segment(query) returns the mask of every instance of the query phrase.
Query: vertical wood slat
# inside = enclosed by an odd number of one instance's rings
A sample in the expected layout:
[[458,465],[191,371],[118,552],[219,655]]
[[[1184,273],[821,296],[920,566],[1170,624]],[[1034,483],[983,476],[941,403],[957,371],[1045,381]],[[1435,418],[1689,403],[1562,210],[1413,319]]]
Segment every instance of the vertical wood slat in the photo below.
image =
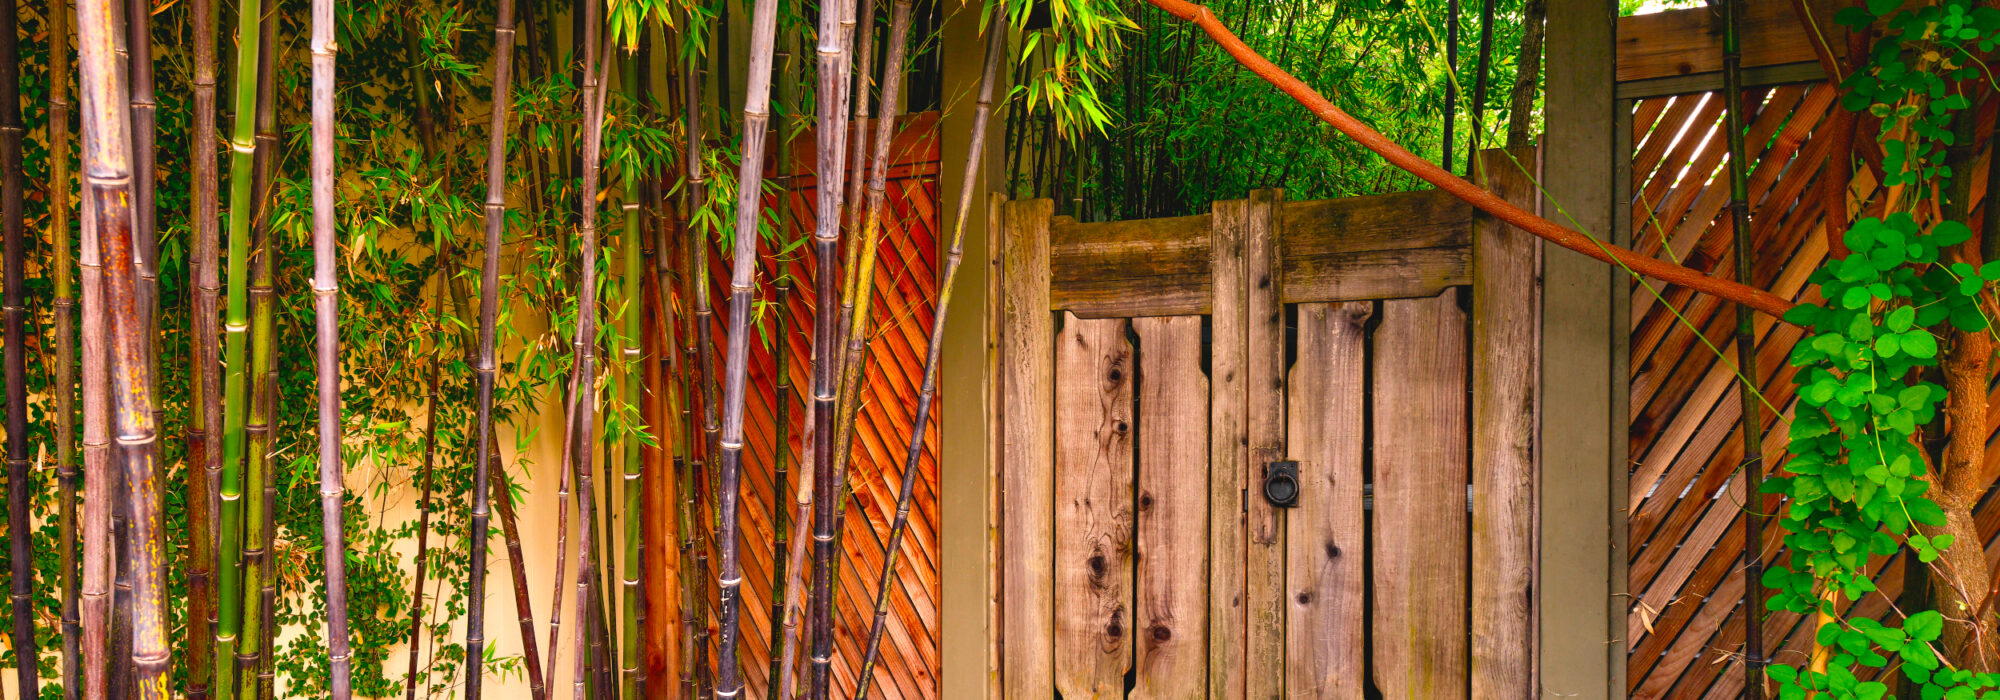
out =
[[[1238,700],[1244,697],[1246,616],[1245,586],[1247,558],[1248,425],[1245,413],[1247,336],[1244,297],[1239,293],[1215,293],[1211,308],[1209,540],[1209,673],[1207,697],[1222,700]],[[1245,217],[1249,208],[1245,200],[1219,201],[1213,204],[1211,238],[1213,290],[1239,290],[1245,288]]]
[[1465,316],[1457,305],[1458,290],[1452,289],[1434,298],[1383,301],[1382,322],[1376,332],[1373,353],[1375,385],[1371,394],[1374,425],[1373,650],[1375,682],[1385,699],[1449,700],[1467,697],[1467,539],[1466,491],[1469,478],[1467,460]]
[[1137,318],[1131,322],[1140,339],[1139,457],[1137,490],[1135,615],[1137,643],[1136,684],[1130,696],[1136,699],[1201,698],[1207,685],[1207,550],[1209,410],[1203,399],[1210,383],[1201,371],[1202,325],[1199,316]]
[[1290,457],[1299,463],[1301,499],[1287,521],[1287,696],[1359,700],[1365,691],[1365,516],[1363,505],[1365,469],[1366,353],[1366,322],[1373,312],[1373,302],[1299,304],[1298,313],[1298,355],[1288,384]]
[[[1281,190],[1257,190],[1250,195],[1244,226],[1246,366],[1245,398],[1252,491],[1260,491],[1262,471],[1270,463],[1285,459],[1285,344],[1284,307],[1280,299],[1279,252]],[[1285,513],[1261,498],[1248,498],[1249,530],[1246,593],[1248,601],[1247,619],[1245,697],[1250,698],[1280,698],[1285,694]]]
[[[1539,245],[1531,235],[1484,215],[1474,221],[1472,275],[1472,480],[1474,499],[1472,517],[1471,687],[1473,700],[1508,700],[1534,697],[1535,608],[1533,598],[1539,568],[1535,550],[1534,514],[1538,512],[1536,454],[1533,436],[1538,414],[1540,300]],[[1537,200],[1528,172],[1537,162],[1533,147],[1480,154],[1486,187],[1510,202],[1533,208]]]
[[1001,366],[1003,435],[1001,470],[1002,574],[1002,653],[1004,696],[1010,698],[1053,698],[1053,445],[1053,318],[1049,308],[1049,220],[1053,211],[1052,201],[1044,199],[1005,204],[1003,217],[1002,350]]
[[987,247],[986,312],[987,336],[984,399],[987,436],[988,483],[986,529],[987,618],[984,633],[987,654],[986,673],[987,700],[1004,699],[1003,648],[1004,555],[1001,528],[1003,508],[1001,474],[1005,465],[1004,422],[995,418],[1005,416],[1002,371],[1004,356],[1002,345],[1006,336],[1002,310],[1003,260],[1005,244],[1003,223],[1007,200],[1000,192],[988,194],[986,231],[993,235],[995,243]]
[[1055,542],[1055,688],[1066,699],[1123,697],[1125,675],[1132,665],[1133,496],[1133,351],[1125,336],[1128,323],[1125,319],[1080,319],[1066,312],[1055,345]]

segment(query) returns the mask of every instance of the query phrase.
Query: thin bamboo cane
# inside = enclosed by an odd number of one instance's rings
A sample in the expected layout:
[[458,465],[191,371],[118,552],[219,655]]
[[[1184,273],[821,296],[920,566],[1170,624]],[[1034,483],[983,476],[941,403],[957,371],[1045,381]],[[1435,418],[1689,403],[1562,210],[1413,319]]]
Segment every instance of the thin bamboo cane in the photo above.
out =
[[736,643],[739,631],[741,571],[739,506],[751,307],[754,293],[758,226],[765,206],[762,186],[764,147],[768,132],[772,66],[775,49],[777,0],[757,0],[753,7],[750,52],[744,110],[736,222],[733,236],[732,275],[720,440],[719,559],[718,587],[720,620],[717,697],[735,698],[743,691]]
[[[559,470],[557,500],[557,543],[554,558],[554,580],[552,585],[549,632],[549,655],[544,676],[545,680],[553,680],[557,661],[560,656],[560,637],[562,613],[563,584],[566,564],[567,542],[570,529],[568,525],[571,496],[571,480],[573,472],[570,464],[571,452],[565,448]],[[572,396],[565,400],[564,426],[565,434],[573,430],[576,418],[576,405]],[[579,658],[575,663],[580,670],[583,664]]]
[[248,297],[254,163],[258,148],[255,133],[262,4],[261,0],[244,0],[239,7],[237,71],[234,101],[236,112],[232,146],[227,302],[224,330],[223,452],[218,514],[218,619],[215,633],[214,674],[217,700],[232,700],[236,695],[234,668],[243,622],[242,599],[245,583],[239,566],[243,517],[241,471],[246,448],[249,314]]
[[[1745,566],[1743,607],[1748,622],[1744,626],[1744,697],[1748,700],[1764,700],[1763,670],[1766,664],[1762,631],[1763,581],[1761,491],[1763,476],[1761,397],[1756,385],[1758,359],[1753,315],[1749,305],[1737,303],[1735,337],[1739,369],[1743,449],[1742,462],[1747,498],[1742,558]],[[1733,224],[1737,282],[1753,285],[1754,249],[1752,241],[1745,135],[1747,120],[1743,112],[1741,73],[1741,6],[1738,0],[1720,0],[1723,24],[1723,72],[1731,219]]]
[[[266,565],[260,580],[259,599],[261,608],[261,631],[260,664],[257,669],[256,681],[257,697],[261,700],[275,700],[275,640],[280,634],[276,619],[277,563],[269,557],[275,552],[277,497],[276,449],[273,444],[267,455],[267,475],[262,488],[263,513],[262,530]],[[271,441],[278,431],[282,415],[278,409],[282,387],[278,382],[275,351],[265,370],[265,386],[270,388],[264,395],[266,415],[272,417],[266,440]]]
[[[806,431],[812,436],[815,490],[836,494],[834,420],[837,389],[839,332],[835,308],[825,300],[836,299],[837,250],[841,233],[840,222],[846,124],[850,82],[848,43],[854,30],[852,9],[843,10],[841,1],[823,4],[820,18],[818,106],[818,200],[814,250],[817,261],[815,331],[812,383],[813,415]],[[824,700],[829,690],[834,627],[832,594],[836,553],[835,532],[841,520],[836,498],[828,498],[814,509],[814,566],[809,621],[812,637],[808,691],[812,700]]]
[[7,438],[6,455],[8,470],[8,525],[10,557],[10,607],[13,647],[18,661],[16,676],[22,699],[39,697],[38,648],[34,631],[32,538],[29,527],[29,475],[25,340],[24,238],[22,199],[22,133],[19,71],[18,2],[0,9],[0,174],[0,238],[4,238],[4,262],[0,262],[4,287],[4,361]]
[[492,427],[492,407],[495,373],[495,343],[498,307],[499,266],[505,211],[505,142],[515,28],[513,0],[499,0],[496,14],[494,64],[487,164],[484,249],[481,275],[477,375],[478,460],[475,467],[471,527],[465,691],[467,700],[479,700],[483,684],[485,551],[489,525],[490,462],[494,457]]
[[215,563],[222,450],[215,440],[222,427],[217,315],[219,294],[218,217],[218,167],[216,147],[216,96],[215,55],[217,6],[215,0],[194,0],[189,16],[194,28],[193,70],[194,120],[189,146],[192,153],[193,247],[189,261],[190,319],[189,389],[191,409],[185,433],[188,447],[187,500],[189,511],[189,589],[186,667],[190,699],[204,700],[210,696],[214,670],[213,648],[216,629]]
[[349,640],[343,526],[344,490],[341,456],[341,404],[339,392],[339,342],[337,258],[334,182],[336,171],[334,140],[336,46],[334,42],[334,0],[313,0],[310,48],[312,56],[312,175],[314,274],[317,356],[319,459],[326,596],[327,635],[330,660],[330,689],[334,700],[351,698],[351,648]]
[[[773,352],[776,369],[774,396],[775,445],[774,450],[774,482],[771,510],[773,518],[772,574],[768,615],[769,637],[767,649],[770,666],[766,679],[768,695],[777,698],[787,638],[782,625],[785,608],[782,594],[787,578],[790,519],[786,503],[791,453],[790,407],[792,403],[790,301],[792,282],[788,263],[775,282]],[[775,65],[778,72],[778,102],[781,118],[774,126],[777,136],[776,228],[779,239],[790,245],[793,219],[789,193],[794,189],[792,131],[786,119],[797,119],[798,72],[792,61],[797,54],[799,32],[795,25],[788,24],[784,28]]]
[[[434,259],[439,286],[434,292],[434,317],[440,325],[440,332],[426,383],[426,420],[423,464],[419,475],[421,494],[418,504],[419,515],[405,687],[405,700],[415,700],[418,682],[420,642],[424,616],[424,588],[428,570],[430,522],[433,510],[434,475],[437,441],[439,386],[443,364],[442,349],[445,293],[451,279],[449,241],[450,232],[434,230]],[[420,146],[424,149],[421,160],[427,164],[435,153],[436,137],[433,104],[433,79],[430,71],[412,69]],[[407,58],[413,66],[422,63],[418,43],[418,29],[412,19],[406,22],[403,33]],[[412,209],[412,221],[420,221],[429,218]],[[449,183],[448,175],[441,180]]]
[[[693,307],[686,343],[695,352],[688,356],[686,369],[694,378],[694,393],[687,394],[691,406],[695,395],[701,396],[703,448],[687,464],[691,474],[704,475],[703,465],[716,455],[720,427],[715,405],[712,328],[707,275],[708,246],[705,226],[695,213],[707,205],[707,181],[703,159],[702,75],[699,52],[687,55],[684,75],[685,169],[687,200],[680,213],[686,219],[682,230],[688,239],[684,252],[689,265],[684,290]],[[696,574],[691,579],[695,613],[693,664],[697,695],[708,697],[711,678],[707,665],[708,636],[706,579],[708,539],[692,532]],[[699,13],[689,13],[687,31],[701,37]],[[706,521],[697,502],[693,508],[693,528]]]
[[[77,500],[81,485],[74,452],[75,436],[75,307],[70,215],[69,77],[71,70],[70,62],[68,0],[50,0],[47,11],[50,41],[50,76],[48,138],[51,177],[48,189],[51,234],[54,250],[54,324],[56,355],[55,387],[57,432],[57,473],[60,486],[58,512],[61,585],[62,680],[65,700],[75,700],[81,696],[81,625],[78,606]],[[190,697],[199,698],[194,675],[190,673]],[[190,588],[196,585],[196,575],[190,574]]]
[[[874,67],[876,13],[880,0],[858,0],[861,12],[854,39],[851,113],[849,117],[849,133],[847,162],[854,169],[841,184],[847,188],[843,223],[845,230],[852,232],[859,229],[862,215],[861,204],[864,192],[869,136],[867,126],[872,102],[870,98]],[[857,259],[851,247],[843,255],[843,272],[850,280]],[[843,306],[840,327],[845,328],[852,307]]]
[[579,234],[579,287],[575,336],[572,343],[575,360],[570,386],[577,417],[566,431],[566,444],[575,474],[583,539],[577,555],[575,609],[580,627],[575,638],[575,653],[580,668],[573,681],[574,698],[586,700],[592,679],[590,627],[596,616],[596,554],[595,490],[593,486],[593,438],[596,403],[595,393],[597,332],[596,321],[596,192],[599,185],[604,94],[603,67],[607,65],[613,43],[602,39],[597,3],[587,5],[587,55],[596,57],[585,64],[583,88],[584,114],[582,185],[578,193],[581,222]]
[[[840,393],[835,422],[835,511],[844,512],[848,496],[847,477],[855,426],[865,382],[864,370],[868,355],[869,325],[873,302],[874,273],[879,247],[889,149],[893,139],[895,118],[891,113],[877,117],[874,144],[859,244],[854,246],[842,301],[842,313],[847,325],[843,330],[845,353],[841,363]],[[893,11],[881,98],[884,105],[898,104],[904,74],[903,65],[912,8],[911,0],[896,0]],[[835,529],[835,551],[840,552],[841,529]]]
[[1005,26],[996,8],[994,20],[988,25],[988,45],[974,115],[966,169],[962,179],[951,244],[945,265],[928,346],[923,379],[907,445],[896,513],[884,553],[884,561],[876,592],[874,617],[857,676],[856,700],[866,698],[887,618],[890,589],[895,577],[895,565],[906,530],[937,381],[937,375],[944,344],[943,334],[950,309],[953,286],[962,260],[965,224],[970,215],[975,183],[981,163],[994,90],[1004,45]]
[[[622,533],[626,572],[620,583],[624,592],[620,697],[643,698],[644,671],[639,637],[644,609],[640,578],[642,571],[641,486],[640,433],[647,429],[645,412],[640,409],[641,349],[643,306],[643,271],[640,258],[641,232],[644,215],[640,202],[642,194],[638,167],[628,162],[621,171],[623,232],[619,240],[621,263],[621,333],[614,338],[614,351],[620,358],[623,377],[622,397],[634,422],[620,439],[622,509],[625,519]],[[639,50],[625,56],[620,77],[625,96],[636,111],[640,93],[639,73],[646,40],[643,33]]]
[[[678,538],[681,602],[681,688],[684,698],[700,697],[705,624],[697,584],[700,577],[695,557],[697,545],[695,472],[700,469],[693,455],[696,430],[693,414],[693,384],[690,377],[696,358],[692,315],[683,310],[679,315],[681,323],[680,367],[669,369],[667,376],[678,377],[679,450],[674,462],[678,493],[676,530]],[[681,299],[684,303],[691,294],[694,243],[689,235],[680,237],[681,273]],[[684,197],[683,206],[678,209],[679,231],[688,232],[686,217],[693,197]],[[662,299],[662,309],[678,308],[670,300]],[[663,228],[661,244],[667,243]],[[691,61],[687,73],[693,73]]]
[[[147,328],[139,298],[131,215],[132,170],[128,144],[129,107],[117,99],[126,94],[124,77],[112,49],[119,20],[110,0],[86,0],[78,5],[82,57],[82,103],[86,126],[84,169],[86,209],[93,221],[87,232],[98,243],[97,258],[104,263],[103,292],[114,312],[109,315],[110,373],[115,380],[115,421],[121,469],[132,485],[124,500],[135,516],[135,546],[130,554],[134,597],[134,651],[128,662],[138,683],[136,698],[162,700],[169,696],[169,662],[166,640],[164,553],[160,536],[157,473],[153,465],[157,445],[152,406]],[[102,567],[95,578],[102,582]]]
[[252,211],[255,250],[251,258],[249,295],[251,308],[249,412],[246,420],[247,456],[242,486],[252,497],[244,514],[242,552],[244,582],[242,635],[233,681],[241,698],[259,697],[258,675],[269,658],[264,653],[264,638],[272,632],[266,622],[263,589],[270,570],[268,537],[271,506],[264,494],[272,478],[272,394],[276,389],[273,372],[276,299],[274,286],[273,229],[270,222],[278,154],[275,115],[275,48],[277,11],[263,14],[259,36],[256,108],[256,132],[257,154],[253,166],[256,203]]

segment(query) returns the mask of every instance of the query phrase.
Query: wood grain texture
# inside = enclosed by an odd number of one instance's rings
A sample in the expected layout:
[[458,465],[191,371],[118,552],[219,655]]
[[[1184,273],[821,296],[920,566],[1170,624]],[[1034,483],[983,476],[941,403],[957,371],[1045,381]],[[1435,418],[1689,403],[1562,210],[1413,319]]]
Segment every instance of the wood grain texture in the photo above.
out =
[[1049,309],[1049,270],[1048,225],[1053,209],[1050,199],[1005,204],[1001,233],[1003,250],[1001,382],[1003,427],[1001,472],[1002,504],[1002,665],[1004,696],[1011,698],[1053,698],[1053,455],[1053,319]]
[[1373,312],[1373,302],[1300,304],[1297,316],[1297,359],[1290,372],[1289,417],[1290,457],[1300,463],[1301,501],[1287,521],[1287,697],[1362,699],[1367,681],[1365,667],[1365,561],[1367,545],[1364,510],[1367,341],[1365,324]]
[[[1257,470],[1285,458],[1285,312],[1279,291],[1282,285],[1279,240],[1285,229],[1280,217],[1283,195],[1281,190],[1252,191],[1244,218],[1246,374],[1246,419],[1250,469]],[[1282,698],[1285,690],[1285,550],[1283,538],[1287,513],[1260,498],[1250,498],[1248,506],[1248,552],[1246,570],[1247,629],[1246,636],[1246,698]]]
[[1209,381],[1202,371],[1202,322],[1198,316],[1137,318],[1131,322],[1140,339],[1139,454],[1137,490],[1135,613],[1137,639],[1136,683],[1129,697],[1138,699],[1203,698],[1208,679],[1206,612],[1208,589],[1207,550],[1209,408],[1206,403]]
[[[1617,18],[1617,81],[1622,82],[1720,71],[1722,54],[1720,22],[1709,8],[1698,7]],[[1817,61],[1811,32],[1801,23],[1787,0],[1754,0],[1745,3],[1746,11],[1740,21],[1743,33],[1743,67],[1748,68]],[[1809,3],[1815,23],[1835,56],[1845,55],[1847,29],[1833,22],[1834,12],[1845,5],[1826,0],[1814,0]]]
[[[1539,245],[1531,235],[1482,215],[1473,228],[1472,335],[1472,479],[1474,502],[1472,515],[1471,694],[1475,700],[1527,699],[1535,696],[1532,668],[1535,633],[1534,594],[1538,564],[1535,550],[1536,452],[1532,437],[1538,414],[1540,304]],[[1493,150],[1480,154],[1487,188],[1516,203],[1532,207],[1537,200],[1531,179],[1515,163],[1532,168],[1537,159],[1531,147],[1510,154]]]
[[[1286,280],[1283,300],[1289,303],[1433,296],[1447,286],[1469,282],[1471,207],[1445,193],[1426,191],[1293,203],[1281,208],[1277,239]],[[1212,313],[1216,271],[1212,269],[1214,213],[1194,216],[1101,223],[1081,223],[1059,216],[1052,225],[1052,305],[1056,310],[1067,310],[1085,318],[1163,316]]]
[[1133,350],[1125,335],[1129,323],[1123,319],[1079,319],[1066,313],[1055,347],[1055,640],[1055,686],[1064,698],[1122,698],[1126,673],[1131,667],[1134,495],[1133,399],[1134,395]]
[[[1209,573],[1209,698],[1236,700],[1243,698],[1246,621],[1245,576],[1248,524],[1246,499],[1249,455],[1246,393],[1247,320],[1243,294],[1216,295],[1211,316],[1210,385]],[[1241,290],[1246,282],[1244,242],[1248,201],[1236,200],[1213,203],[1212,255],[1213,288]]]
[[1373,622],[1374,680],[1385,699],[1445,700],[1467,697],[1467,521],[1465,494],[1469,479],[1467,459],[1465,316],[1457,304],[1458,290],[1449,290],[1436,298],[1385,301],[1373,348],[1375,386],[1371,394],[1374,425]]

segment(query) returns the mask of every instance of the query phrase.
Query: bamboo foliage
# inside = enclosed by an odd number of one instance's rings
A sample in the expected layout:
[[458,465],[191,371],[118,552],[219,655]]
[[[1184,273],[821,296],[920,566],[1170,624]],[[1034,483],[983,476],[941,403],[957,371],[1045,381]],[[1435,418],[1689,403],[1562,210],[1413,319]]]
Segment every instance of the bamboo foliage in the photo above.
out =
[[18,2],[0,9],[0,173],[0,238],[4,238],[4,261],[0,261],[4,288],[4,360],[7,439],[8,520],[7,529],[11,561],[10,590],[13,648],[19,660],[17,678],[21,698],[38,698],[37,666],[38,646],[34,636],[32,538],[29,528],[29,477],[25,333],[26,323],[22,194],[22,139],[24,128],[21,121],[18,22]]
[[[899,489],[896,514],[884,552],[884,561],[876,593],[873,621],[857,676],[856,699],[866,698],[886,623],[889,595],[901,542],[906,532],[930,411],[936,391],[937,379],[954,284],[963,256],[965,222],[970,215],[978,169],[982,157],[998,69],[1005,41],[1004,24],[996,9],[994,20],[988,26],[988,45],[974,114],[967,166],[959,189],[960,195],[928,345],[922,382],[906,448],[903,473]],[[877,197],[877,186],[871,183],[871,198]]]
[[505,142],[515,28],[513,0],[499,0],[495,25],[493,84],[487,158],[484,243],[480,290],[478,356],[475,366],[477,401],[477,460],[474,468],[468,584],[465,696],[468,700],[479,700],[483,684],[484,638],[484,586],[489,513],[490,462],[493,458],[492,409],[496,367],[495,344],[498,307],[499,269],[505,213]]

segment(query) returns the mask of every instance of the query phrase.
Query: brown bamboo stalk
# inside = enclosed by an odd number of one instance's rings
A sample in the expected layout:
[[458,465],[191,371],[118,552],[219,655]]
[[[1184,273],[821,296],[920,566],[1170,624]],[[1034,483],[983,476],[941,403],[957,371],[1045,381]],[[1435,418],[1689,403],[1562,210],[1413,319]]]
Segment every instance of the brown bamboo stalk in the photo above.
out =
[[[866,380],[864,370],[868,355],[869,325],[873,302],[874,273],[879,247],[887,168],[895,121],[893,114],[882,114],[876,120],[875,146],[870,167],[859,245],[853,246],[842,302],[842,314],[847,324],[843,331],[845,354],[841,363],[840,393],[835,422],[835,511],[844,512],[848,495],[847,478],[856,421]],[[881,99],[886,106],[898,103],[904,75],[903,64],[912,7],[910,0],[897,0],[893,12]],[[842,530],[835,529],[835,551],[839,553]]]
[[576,328],[572,344],[575,362],[569,386],[577,416],[566,430],[566,444],[577,481],[580,527],[583,538],[577,554],[575,609],[579,625],[575,646],[578,672],[574,674],[573,687],[575,700],[587,700],[593,677],[594,663],[603,661],[601,652],[595,660],[591,656],[592,624],[601,624],[597,602],[595,495],[593,471],[597,329],[596,320],[596,192],[599,186],[604,97],[603,67],[607,64],[613,42],[602,40],[598,3],[589,3],[586,13],[586,56],[595,57],[585,63],[583,87],[584,115],[582,186],[579,191],[581,222],[578,238],[580,270]]
[[190,331],[189,386],[191,409],[185,433],[188,447],[187,500],[189,511],[189,609],[186,642],[189,698],[196,700],[209,698],[214,670],[213,649],[216,620],[214,574],[222,459],[221,446],[210,440],[222,423],[218,333],[219,268],[218,241],[218,165],[216,147],[216,100],[215,49],[218,14],[215,0],[194,0],[189,14],[194,27],[193,88],[194,122],[189,142],[193,162],[192,196],[193,241],[189,263]]
[[[812,435],[815,490],[831,494],[836,492],[833,416],[837,394],[839,328],[836,309],[825,300],[836,299],[837,250],[841,233],[840,222],[846,127],[850,83],[846,77],[849,66],[848,42],[854,29],[851,9],[843,12],[844,1],[822,4],[820,23],[818,103],[818,200],[814,250],[817,261],[815,331],[812,383],[813,416],[807,432]],[[832,595],[836,557],[835,534],[841,515],[833,506],[838,499],[828,498],[814,509],[814,566],[809,621],[812,637],[808,691],[812,700],[824,700],[829,690],[834,627]]]
[[[791,456],[791,412],[793,385],[790,372],[791,352],[790,300],[793,282],[788,261],[774,284],[774,316],[773,351],[776,370],[774,397],[775,448],[773,497],[770,508],[773,515],[772,579],[770,589],[767,694],[777,698],[787,643],[782,621],[786,618],[783,594],[787,579],[791,518],[786,502]],[[776,170],[778,175],[776,226],[779,239],[790,246],[793,220],[790,194],[795,185],[791,124],[782,120],[774,126],[778,138]],[[798,28],[790,24],[783,28],[776,68],[778,72],[778,103],[783,117],[796,120],[798,113],[798,72],[792,60],[798,56]]]
[[[569,505],[571,500],[571,482],[573,471],[570,461],[573,453],[565,447],[559,467],[557,501],[557,540],[554,558],[554,583],[552,584],[547,667],[543,677],[547,680],[553,680],[560,652],[560,637],[562,614],[563,583],[567,559],[569,527]],[[577,411],[573,396],[565,399],[564,425],[565,435],[574,430]],[[580,670],[582,663],[580,659],[575,662]]]
[[0,238],[4,238],[4,262],[0,262],[4,287],[4,358],[7,440],[5,449],[8,472],[8,526],[10,557],[10,608],[13,645],[17,660],[17,679],[21,698],[38,698],[38,647],[34,633],[32,536],[29,527],[29,472],[26,388],[24,242],[22,198],[22,137],[24,130],[21,119],[19,73],[18,2],[0,9]]
[[764,200],[762,186],[764,147],[768,132],[772,66],[775,49],[777,0],[757,0],[753,8],[750,52],[744,110],[736,222],[733,236],[732,275],[720,440],[719,557],[719,639],[717,697],[736,698],[742,691],[737,645],[739,628],[741,575],[739,506],[751,307],[755,290],[756,246]]
[[[130,555],[130,528],[129,489],[123,469],[114,465],[110,471],[115,499],[111,506],[112,551],[111,636],[111,658],[116,659],[128,658],[132,653]],[[113,50],[116,61],[128,72],[125,96],[128,110],[126,153],[131,158],[130,88],[129,77],[132,62],[128,46],[130,39],[122,22],[117,26],[121,31],[113,35]],[[112,666],[108,692],[114,697],[123,698],[133,695],[134,669],[128,663]],[[137,203],[141,186],[134,181],[131,190],[133,198],[129,216],[133,217],[134,256],[138,255],[136,239],[143,228]],[[122,464],[122,456],[115,442],[111,449],[113,465]],[[140,308],[145,308],[142,280],[139,284]],[[117,8],[129,12],[128,5],[136,0],[127,0]],[[141,265],[137,274],[144,280],[144,270]],[[112,303],[106,286],[106,305]],[[106,331],[111,331],[111,321],[107,320]],[[113,352],[114,345],[107,345],[107,352]],[[113,383],[108,390],[116,391]],[[105,242],[100,238],[100,250]],[[116,430],[115,422],[110,429]]]
[[924,375],[907,444],[895,518],[884,552],[884,561],[877,588],[873,621],[857,676],[856,700],[866,698],[886,621],[891,584],[895,578],[895,564],[905,535],[936,386],[944,339],[943,334],[951,306],[953,286],[962,260],[965,224],[971,212],[976,179],[980,168],[998,69],[1004,45],[1005,29],[1000,10],[996,9],[994,19],[988,26],[988,44],[975,111],[965,173],[961,179],[960,194],[951,245],[946,260],[926,356]]
[[[423,463],[419,475],[421,494],[418,503],[419,515],[405,687],[405,700],[415,700],[418,682],[419,660],[424,612],[424,588],[428,570],[430,522],[433,510],[434,472],[436,458],[439,388],[443,362],[442,348],[445,292],[451,278],[449,243],[450,231],[434,231],[434,259],[439,286],[434,292],[434,318],[440,325],[440,331],[426,382],[426,420]],[[436,142],[432,79],[431,72],[412,69],[412,88],[417,98],[416,112],[420,144],[423,148],[422,161],[427,164],[433,156]],[[407,57],[413,65],[419,62],[418,31],[414,20],[406,20],[403,33]],[[420,212],[412,210],[412,221],[426,219]]]
[[479,700],[483,684],[485,564],[489,514],[490,462],[493,458],[492,409],[495,373],[495,342],[498,307],[499,266],[505,211],[505,142],[515,28],[513,0],[499,0],[496,16],[493,82],[487,163],[484,249],[481,275],[477,377],[478,460],[475,467],[471,530],[465,687],[467,700]]
[[[704,626],[697,583],[699,579],[695,558],[696,544],[696,494],[694,472],[698,470],[694,445],[696,430],[693,414],[693,383],[690,377],[696,357],[692,315],[683,311],[680,315],[680,368],[668,368],[668,376],[678,377],[677,395],[679,447],[674,466],[678,492],[676,528],[679,554],[681,633],[679,641],[682,661],[680,684],[683,697],[696,698],[700,693],[700,670],[703,664],[702,631]],[[685,302],[691,294],[694,243],[688,235],[680,237],[681,275],[680,299]],[[685,197],[677,213],[678,230],[688,232],[686,217],[693,198]],[[662,298],[662,309],[678,308],[668,299]],[[666,246],[664,227],[659,241]],[[691,61],[683,76],[693,72]],[[662,286],[663,296],[671,288]]]
[[330,660],[330,689],[334,700],[351,698],[351,651],[348,629],[343,526],[344,490],[341,456],[341,404],[339,392],[339,342],[337,258],[334,182],[337,173],[334,147],[336,46],[334,42],[334,0],[313,0],[310,51],[312,56],[311,177],[313,209],[314,291],[316,320],[320,493],[321,497],[326,595],[327,634]]
[[[714,393],[712,323],[708,302],[707,259],[709,254],[705,226],[693,215],[707,204],[706,172],[703,157],[702,75],[698,54],[688,55],[683,76],[684,88],[685,169],[687,200],[680,213],[684,219],[682,230],[688,239],[683,251],[687,265],[684,292],[693,306],[686,337],[687,371],[692,377],[691,393],[685,394],[691,409],[695,396],[700,395],[702,448],[685,463],[693,476],[704,475],[703,464],[716,455],[719,426]],[[684,536],[691,544],[696,569],[689,581],[694,608],[692,651],[693,677],[696,695],[708,697],[711,678],[707,665],[708,634],[706,580],[708,539],[691,530]],[[697,529],[706,519],[701,517],[699,502],[690,504],[694,516],[688,527]],[[688,30],[699,35],[699,14],[687,14]],[[687,499],[699,498],[691,488]]]
[[[81,658],[81,624],[79,614],[79,578],[77,507],[81,476],[75,464],[75,366],[71,360],[75,353],[75,306],[70,220],[69,119],[71,103],[68,95],[70,67],[68,0],[51,0],[48,10],[50,45],[50,78],[48,136],[51,178],[47,189],[55,260],[54,321],[56,356],[55,386],[57,433],[57,472],[60,485],[58,513],[62,583],[62,678],[65,700],[75,700],[82,695]],[[197,698],[194,677],[191,673],[190,697]],[[196,579],[191,572],[190,586]]]
[[[120,98],[125,95],[125,80],[113,50],[119,20],[111,0],[85,0],[78,5],[82,53],[82,105],[86,126],[84,169],[86,209],[94,220],[90,232],[98,245],[97,256],[104,264],[102,286],[109,308],[109,373],[115,381],[115,420],[120,467],[131,485],[125,500],[135,516],[135,546],[130,553],[134,599],[134,650],[129,662],[138,682],[137,697],[147,700],[166,700],[169,690],[165,605],[164,554],[160,536],[157,473],[153,465],[157,444],[150,389],[149,340],[138,293],[137,270],[133,259],[132,170],[128,139],[130,113]],[[105,549],[99,525],[99,552]],[[99,500],[99,516],[109,503]],[[104,571],[100,565],[96,579],[101,583]]]
[[[105,307],[104,272],[99,243],[99,218],[122,221],[129,217],[129,208],[104,216],[99,210],[99,199],[87,188],[81,200],[83,214],[79,265],[82,294],[83,457],[84,471],[83,558],[80,606],[85,697],[91,700],[110,698],[111,660],[109,620],[111,603],[112,513],[116,487],[111,460],[108,346],[110,326]],[[99,136],[103,115],[82,120],[82,149],[113,149],[107,142],[123,143],[124,135]],[[90,31],[79,30],[79,54],[107,50],[117,29],[100,27]],[[97,80],[111,81],[116,77],[104,75],[119,70],[112,57],[99,57]],[[100,21],[115,21],[117,15],[107,6],[97,15]],[[86,189],[91,180],[91,164],[86,159],[81,174]],[[104,91],[107,96],[121,93],[122,86]],[[88,88],[86,76],[79,87]],[[90,0],[94,4],[111,0]]]

